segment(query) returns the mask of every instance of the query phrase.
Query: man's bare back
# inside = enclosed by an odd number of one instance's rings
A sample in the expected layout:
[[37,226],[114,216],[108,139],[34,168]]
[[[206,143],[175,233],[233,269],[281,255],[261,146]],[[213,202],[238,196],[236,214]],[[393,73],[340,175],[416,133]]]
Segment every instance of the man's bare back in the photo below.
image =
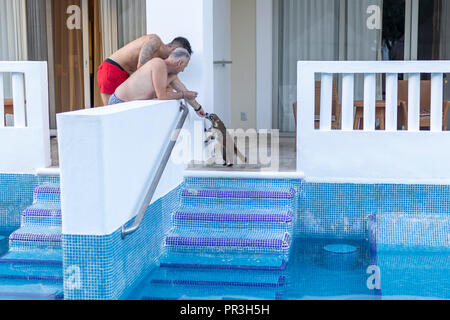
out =
[[[161,58],[154,58],[143,66],[137,71],[131,75],[131,77],[116,90],[116,94],[122,101],[145,100],[149,100],[157,98],[156,91],[154,85],[154,70],[157,69],[163,68],[165,73],[167,74],[167,66]],[[168,87],[172,81],[176,78],[176,75],[168,75],[165,83],[165,87]]]
[[166,59],[174,49],[164,44],[158,36],[154,34],[146,35],[135,40],[120,49],[108,58],[119,64],[128,74],[132,74],[143,64],[141,60],[146,53],[147,55],[144,59],[148,61],[156,57],[163,59]]

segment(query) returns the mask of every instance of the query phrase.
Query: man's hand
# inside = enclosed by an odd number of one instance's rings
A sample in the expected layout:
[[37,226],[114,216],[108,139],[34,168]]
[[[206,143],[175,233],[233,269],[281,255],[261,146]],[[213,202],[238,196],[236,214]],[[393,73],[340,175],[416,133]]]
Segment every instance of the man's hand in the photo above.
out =
[[187,91],[183,91],[184,97],[184,99],[189,100],[194,100],[198,97],[198,93],[197,92]]
[[206,117],[206,113],[204,111],[202,107],[198,112],[197,110],[197,115],[202,118],[205,118]]

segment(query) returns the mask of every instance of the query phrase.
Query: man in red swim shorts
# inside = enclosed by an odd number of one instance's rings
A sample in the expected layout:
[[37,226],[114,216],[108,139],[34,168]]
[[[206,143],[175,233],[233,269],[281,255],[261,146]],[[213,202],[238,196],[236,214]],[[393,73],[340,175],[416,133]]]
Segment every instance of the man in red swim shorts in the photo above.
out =
[[109,100],[111,96],[119,86],[129,78],[135,71],[153,58],[167,59],[175,49],[180,47],[185,49],[192,55],[192,50],[188,40],[181,37],[176,38],[169,44],[165,45],[157,35],[151,34],[142,37],[132,42],[120,49],[107,59],[99,66],[97,74],[97,79],[100,90],[102,101],[104,106],[108,105]]

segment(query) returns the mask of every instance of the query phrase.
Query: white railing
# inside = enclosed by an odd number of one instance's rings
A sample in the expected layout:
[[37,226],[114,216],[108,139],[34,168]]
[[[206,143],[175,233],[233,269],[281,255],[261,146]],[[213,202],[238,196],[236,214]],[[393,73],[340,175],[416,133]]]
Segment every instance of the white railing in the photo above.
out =
[[[51,166],[50,145],[49,120],[48,91],[47,62],[0,62],[0,173],[34,173],[37,169]],[[12,85],[13,119],[13,126],[5,126],[4,85],[4,73],[11,73]]]
[[[450,183],[450,132],[442,130],[443,112],[443,73],[450,73],[450,61],[405,61],[401,62],[298,62],[298,98],[297,169],[305,174],[306,179],[320,181],[414,183]],[[420,74],[431,74],[430,131],[420,131]],[[408,78],[408,111],[407,130],[397,130],[398,104],[398,74],[406,74]],[[364,130],[354,130],[354,96],[355,74],[364,74]],[[376,130],[376,77],[380,74],[386,74],[385,123],[385,130]],[[341,130],[331,130],[332,116],[332,94],[333,78],[335,74],[342,75],[341,108]],[[320,128],[315,130],[315,79],[321,78]]]

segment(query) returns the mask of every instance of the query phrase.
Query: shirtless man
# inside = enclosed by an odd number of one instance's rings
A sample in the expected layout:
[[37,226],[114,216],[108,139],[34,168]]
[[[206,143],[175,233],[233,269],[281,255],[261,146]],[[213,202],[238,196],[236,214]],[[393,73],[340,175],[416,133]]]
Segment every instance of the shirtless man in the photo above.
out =
[[177,47],[185,48],[192,56],[192,50],[189,42],[186,38],[179,37],[175,39],[169,44],[165,45],[157,35],[151,34],[142,37],[132,42],[120,49],[102,63],[98,69],[97,77],[103,104],[107,105],[110,98],[117,88],[120,85],[125,81],[138,69],[153,58],[158,57],[165,60]]
[[190,60],[190,54],[186,49],[180,48],[176,48],[167,59],[155,58],[150,61],[140,68],[127,80],[117,88],[115,92],[110,98],[109,105],[138,100],[150,100],[156,98],[160,100],[178,100],[185,99],[194,109],[200,117],[207,117],[201,105],[195,100],[199,93],[188,91],[185,86],[179,79],[177,75],[186,68]]

